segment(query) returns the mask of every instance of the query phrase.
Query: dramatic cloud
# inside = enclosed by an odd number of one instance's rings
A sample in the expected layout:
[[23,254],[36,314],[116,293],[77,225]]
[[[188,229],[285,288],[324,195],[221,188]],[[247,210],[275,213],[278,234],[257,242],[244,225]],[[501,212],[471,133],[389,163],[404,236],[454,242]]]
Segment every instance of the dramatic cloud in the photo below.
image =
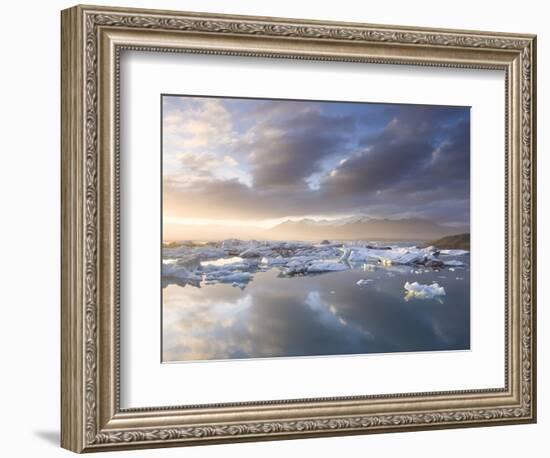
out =
[[469,224],[470,154],[470,108],[408,105],[320,102],[165,96],[163,100],[164,213],[171,218],[188,218],[261,220],[309,215],[338,216],[358,213],[394,218],[414,216],[433,219],[441,223]]
[[317,110],[304,110],[295,114],[290,108],[284,119],[268,127],[261,126],[258,130],[256,137],[248,146],[250,151],[249,159],[251,164],[254,185],[259,188],[275,187],[292,185],[297,186],[304,185],[306,179],[314,173],[321,171],[322,161],[341,152],[346,146],[350,131],[355,123],[352,117],[334,117],[328,116]]

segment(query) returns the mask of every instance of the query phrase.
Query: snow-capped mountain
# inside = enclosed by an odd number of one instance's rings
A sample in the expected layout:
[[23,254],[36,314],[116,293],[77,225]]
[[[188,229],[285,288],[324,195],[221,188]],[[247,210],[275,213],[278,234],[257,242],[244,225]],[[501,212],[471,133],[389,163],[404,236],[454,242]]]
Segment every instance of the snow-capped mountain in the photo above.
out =
[[404,240],[429,240],[447,235],[455,234],[462,231],[467,232],[468,228],[447,227],[428,220],[417,218],[393,219],[376,219],[361,214],[348,217],[330,220],[316,220],[308,218],[297,220],[288,220],[274,227],[268,231],[271,237],[276,238],[314,240],[319,239],[346,239],[350,240],[357,239]]
[[356,215],[352,216],[334,219],[325,219],[317,220],[310,218],[306,218],[295,220],[288,220],[278,225],[285,225],[292,226],[293,224],[300,225],[315,226],[319,227],[324,226],[330,226],[334,227],[343,226],[347,224],[360,223],[368,222],[371,218],[367,216],[363,215]]

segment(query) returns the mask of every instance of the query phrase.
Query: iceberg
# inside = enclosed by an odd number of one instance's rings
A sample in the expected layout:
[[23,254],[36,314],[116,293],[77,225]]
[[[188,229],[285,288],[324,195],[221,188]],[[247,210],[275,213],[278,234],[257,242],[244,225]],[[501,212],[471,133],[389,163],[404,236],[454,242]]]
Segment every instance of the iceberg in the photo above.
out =
[[421,284],[417,282],[410,283],[406,281],[404,288],[407,292],[404,300],[409,300],[410,298],[429,299],[436,298],[440,296],[445,296],[446,294],[444,287],[435,282],[430,285],[425,284]]
[[385,266],[390,266],[394,264],[406,265],[408,264],[423,263],[434,258],[434,252],[429,249],[421,249],[414,247],[401,248],[397,247],[389,249],[385,247],[383,249],[366,247],[347,247],[343,249],[343,253],[340,260],[350,262],[360,262],[377,261]]
[[376,270],[376,266],[373,264],[364,263],[363,265],[362,263],[362,270],[364,271],[368,271],[372,272]]
[[268,265],[268,266],[277,265],[282,265],[287,264],[288,260],[282,257],[273,258],[269,257],[263,257],[261,261],[261,264]]
[[235,282],[240,284],[249,282],[253,277],[252,273],[246,272],[232,272],[218,271],[218,272],[206,274],[205,277],[205,281],[216,281],[222,283],[231,283]]
[[267,245],[263,246],[258,246],[254,245],[248,247],[237,256],[244,258],[257,258],[268,257],[274,255],[278,255],[271,246]]
[[465,255],[469,253],[470,252],[466,250],[454,249],[446,249],[444,250],[440,250],[440,254],[442,255],[453,256],[460,256]]
[[164,263],[162,266],[162,276],[167,277],[171,277],[192,283],[199,283],[202,279],[202,275],[194,271],[191,271],[184,267],[179,266],[175,263]]
[[463,267],[464,265],[464,263],[460,261],[456,260],[448,260],[443,262],[445,266],[458,267]]
[[185,268],[191,270],[193,270],[199,267],[201,262],[201,258],[198,254],[191,253],[191,254],[175,259],[172,265],[177,268]]
[[361,269],[365,271],[385,271],[388,276],[394,273],[404,274],[408,273],[419,274],[442,270],[453,271],[466,265],[466,263],[449,257],[469,253],[464,250],[442,250],[441,254],[435,247],[420,248],[413,246],[381,245],[376,242],[358,241],[349,242],[335,241],[319,243],[296,241],[265,241],[229,239],[224,241],[203,243],[191,242],[180,242],[163,247],[163,284],[176,283],[182,285],[191,284],[198,287],[200,284],[235,283],[241,287],[253,278],[256,273],[277,269],[281,276],[307,275],[328,272],[336,272],[351,269]]
[[222,272],[247,271],[253,270],[259,264],[252,262],[234,262],[232,263],[222,264],[220,265],[216,264],[212,264],[202,265],[201,270],[205,273],[212,274],[210,273]]
[[287,266],[292,267],[299,266],[304,264],[315,260],[317,258],[314,256],[295,256],[288,259]]
[[265,256],[265,252],[257,249],[253,247],[250,247],[245,250],[238,255],[239,257],[244,258],[256,258]]
[[311,273],[332,272],[337,271],[341,271],[349,269],[349,266],[335,261],[326,261],[320,260],[318,261],[314,261],[310,262],[307,266],[307,272]]

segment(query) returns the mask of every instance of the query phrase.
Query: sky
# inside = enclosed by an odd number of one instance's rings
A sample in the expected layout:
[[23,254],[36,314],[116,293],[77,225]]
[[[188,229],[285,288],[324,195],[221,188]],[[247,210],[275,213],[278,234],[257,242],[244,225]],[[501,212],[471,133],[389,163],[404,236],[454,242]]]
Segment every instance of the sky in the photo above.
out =
[[469,224],[470,202],[470,108],[461,107],[368,103],[301,101],[162,95],[163,220],[169,224],[217,224],[232,226],[270,227],[284,220],[305,218],[329,219],[361,214],[375,218],[399,219],[412,217],[432,220],[441,224],[463,226]]

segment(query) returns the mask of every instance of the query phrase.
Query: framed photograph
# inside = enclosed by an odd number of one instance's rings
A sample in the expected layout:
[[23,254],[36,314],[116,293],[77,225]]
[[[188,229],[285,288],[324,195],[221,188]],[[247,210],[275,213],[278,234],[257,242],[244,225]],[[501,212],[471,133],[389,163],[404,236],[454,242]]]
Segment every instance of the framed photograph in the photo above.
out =
[[524,423],[536,421],[536,374],[535,35],[435,29],[86,6],[78,6],[62,11],[62,447],[78,452]]

